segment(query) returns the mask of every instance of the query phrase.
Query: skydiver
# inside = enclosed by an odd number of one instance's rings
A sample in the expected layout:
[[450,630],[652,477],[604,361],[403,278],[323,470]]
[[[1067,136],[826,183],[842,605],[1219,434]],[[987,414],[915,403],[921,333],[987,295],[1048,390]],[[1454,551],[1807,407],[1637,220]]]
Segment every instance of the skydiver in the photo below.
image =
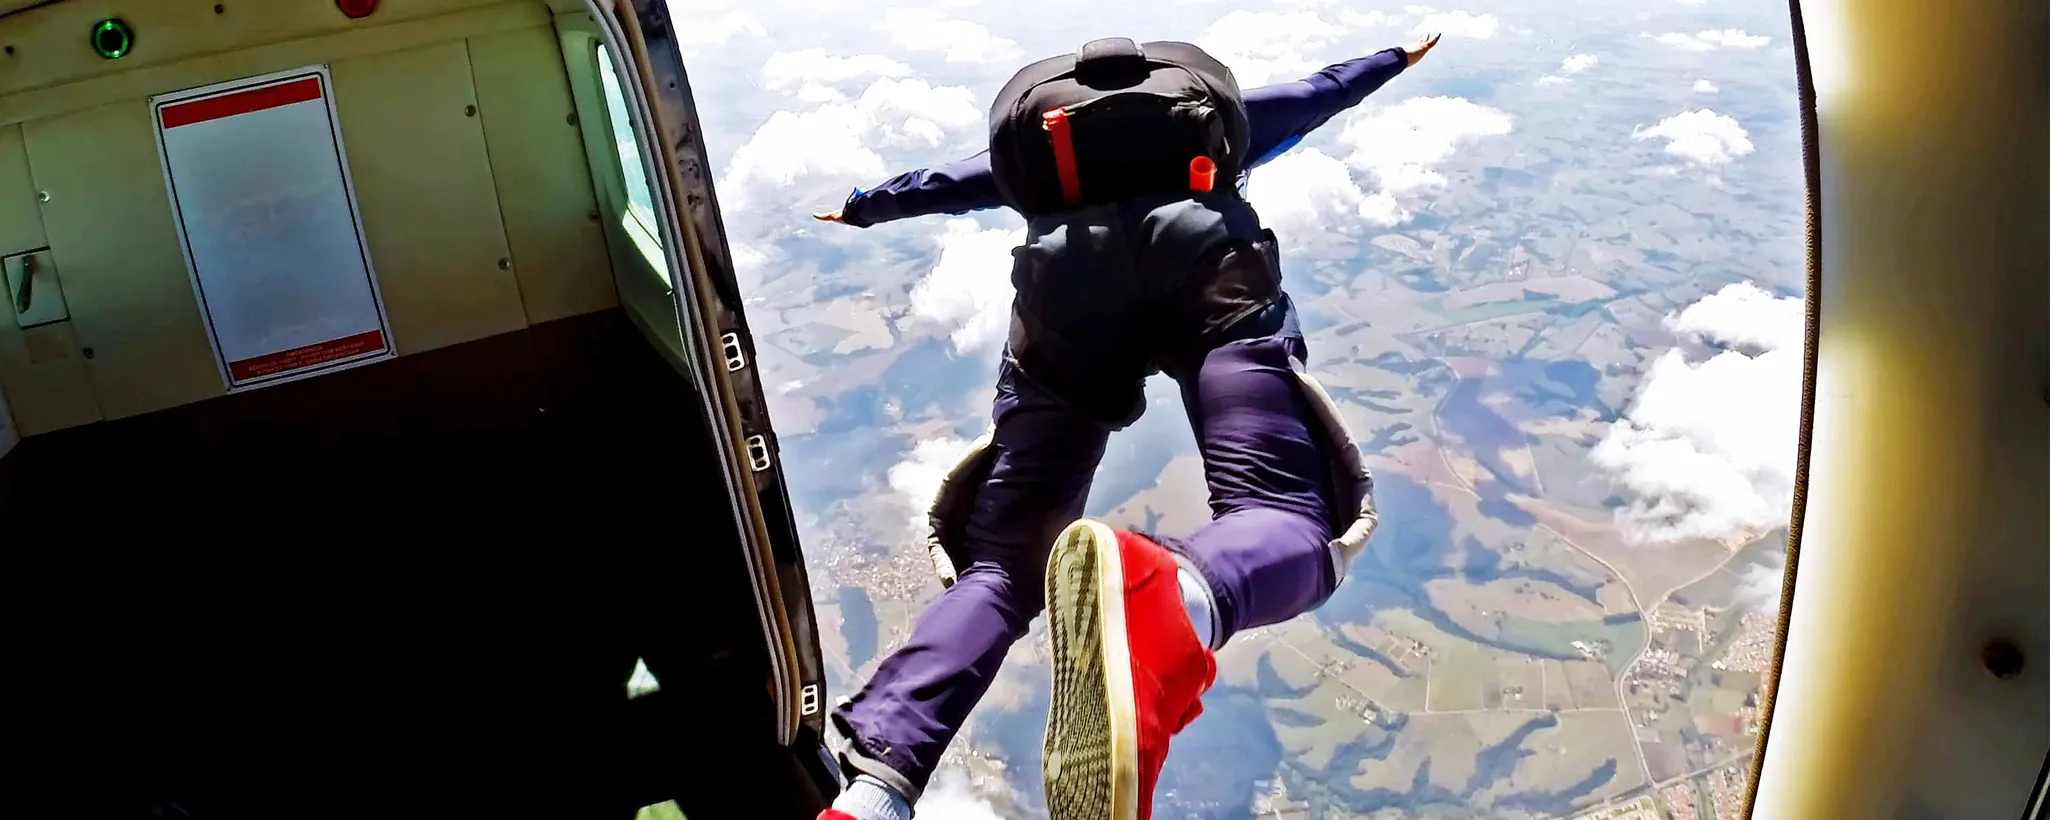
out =
[[[1393,47],[1332,65],[1302,79],[1260,86],[1242,92],[1250,128],[1249,170],[1281,156],[1338,113],[1356,106],[1408,67],[1422,60],[1440,40],[1435,33],[1408,47]],[[957,214],[1005,206],[992,176],[987,149],[967,158],[895,176],[870,189],[855,188],[838,210],[813,214],[815,219],[865,228],[882,223],[926,215]]]
[[[1281,279],[1275,239],[1243,198],[1244,172],[1272,158],[1421,58],[1438,40],[1435,34],[1419,44],[1332,66],[1306,80],[1239,93],[1229,71],[1193,45],[1104,40],[1021,69],[992,105],[991,151],[852,195],[841,212],[817,217],[860,226],[920,214],[1009,206],[1028,218],[1027,239],[1014,253],[1012,325],[998,377],[992,429],[949,476],[930,514],[948,586],[861,691],[832,711],[848,785],[820,820],[906,820],[945,751],[1034,615],[1048,610],[1053,676],[1042,767],[1053,820],[1144,820],[1171,737],[1196,717],[1215,674],[1214,652],[1238,631],[1292,619],[1327,600],[1376,525],[1371,477],[1328,395],[1302,368],[1308,351]],[[1177,381],[1204,461],[1213,520],[1185,540],[1115,529],[1080,515],[1108,437],[1144,412],[1143,380],[1156,371]]]

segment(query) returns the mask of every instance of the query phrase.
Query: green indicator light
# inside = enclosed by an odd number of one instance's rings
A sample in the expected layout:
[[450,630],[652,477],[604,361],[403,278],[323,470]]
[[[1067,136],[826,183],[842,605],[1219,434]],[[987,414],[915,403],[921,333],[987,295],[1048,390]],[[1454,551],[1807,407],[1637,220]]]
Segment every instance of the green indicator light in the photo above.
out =
[[132,48],[134,40],[133,33],[126,23],[118,18],[111,18],[99,22],[92,30],[89,39],[91,46],[98,55],[106,59],[117,59],[126,55]]

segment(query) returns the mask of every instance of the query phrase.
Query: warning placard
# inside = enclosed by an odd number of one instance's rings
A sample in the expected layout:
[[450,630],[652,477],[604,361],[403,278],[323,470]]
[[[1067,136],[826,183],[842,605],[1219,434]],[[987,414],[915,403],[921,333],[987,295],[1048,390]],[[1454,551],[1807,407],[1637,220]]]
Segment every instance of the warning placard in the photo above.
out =
[[362,229],[325,67],[313,67],[182,91],[153,98],[152,109],[170,197],[195,290],[225,383],[231,391],[327,372],[390,357],[395,351]]

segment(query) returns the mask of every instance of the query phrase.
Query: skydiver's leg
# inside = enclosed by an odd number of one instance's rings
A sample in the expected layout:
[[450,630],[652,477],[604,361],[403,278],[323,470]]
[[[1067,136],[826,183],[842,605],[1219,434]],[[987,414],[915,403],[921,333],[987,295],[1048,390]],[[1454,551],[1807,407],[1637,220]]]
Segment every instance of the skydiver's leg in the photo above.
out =
[[1190,537],[1163,542],[1194,566],[1212,592],[1216,621],[1211,645],[1220,646],[1237,631],[1283,621],[1314,608],[1330,595],[1338,581],[1331,554],[1333,483],[1327,444],[1290,362],[1308,358],[1291,301],[1285,296],[1273,306],[1231,328],[1223,341],[1202,355],[1170,364],[1166,372],[1178,381],[1204,462],[1213,520]]
[[963,541],[967,566],[957,581],[921,614],[905,644],[885,659],[867,686],[833,714],[834,722],[852,743],[845,756],[850,767],[880,781],[915,802],[947,747],[993,679],[1008,650],[1043,606],[1045,565],[1053,540],[1065,524],[1079,517],[1107,439],[1106,428],[1066,410],[1006,361],[1000,366],[993,441],[995,460],[990,476],[976,498]]

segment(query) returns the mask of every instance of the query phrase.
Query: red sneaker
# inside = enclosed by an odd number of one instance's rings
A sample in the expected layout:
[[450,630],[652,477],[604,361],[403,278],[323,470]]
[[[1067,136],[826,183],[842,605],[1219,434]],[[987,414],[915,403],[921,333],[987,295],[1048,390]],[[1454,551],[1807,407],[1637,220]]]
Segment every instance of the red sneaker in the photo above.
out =
[[857,820],[853,816],[838,810],[828,808],[819,814],[816,820]]
[[1215,659],[1199,641],[1183,607],[1174,558],[1162,546],[1140,535],[1118,531],[1086,518],[1069,526],[1056,540],[1046,571],[1046,600],[1052,644],[1053,683],[1044,746],[1043,771],[1047,806],[1053,820],[1145,820],[1150,817],[1153,791],[1171,738],[1201,713],[1200,697],[1215,679]]

